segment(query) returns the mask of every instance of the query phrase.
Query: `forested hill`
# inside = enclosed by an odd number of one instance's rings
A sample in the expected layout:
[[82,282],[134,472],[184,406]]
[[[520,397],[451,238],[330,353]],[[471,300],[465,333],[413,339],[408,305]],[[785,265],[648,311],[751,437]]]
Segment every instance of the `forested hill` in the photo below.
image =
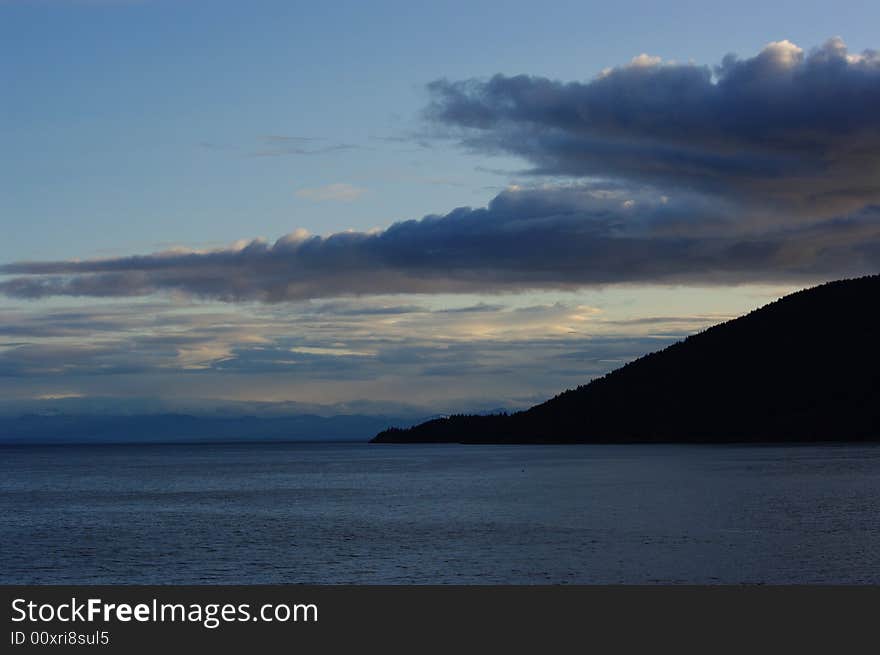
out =
[[880,275],[833,282],[791,294],[739,318],[715,326],[660,351],[645,356],[583,386],[565,392],[535,407],[510,415],[476,416],[459,415],[430,421],[408,429],[391,429],[381,432],[373,442],[561,443],[838,441],[880,439]]

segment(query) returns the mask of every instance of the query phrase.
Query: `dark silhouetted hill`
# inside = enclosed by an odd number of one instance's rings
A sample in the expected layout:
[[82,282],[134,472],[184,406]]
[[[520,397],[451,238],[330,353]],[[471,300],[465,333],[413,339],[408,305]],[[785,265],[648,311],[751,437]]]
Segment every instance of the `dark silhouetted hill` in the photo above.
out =
[[649,354],[593,381],[522,412],[489,416],[455,416],[432,420],[408,429],[390,429],[379,433],[373,442],[555,443],[852,441],[880,439],[880,275],[834,282],[791,294],[737,319],[719,324],[656,353]]

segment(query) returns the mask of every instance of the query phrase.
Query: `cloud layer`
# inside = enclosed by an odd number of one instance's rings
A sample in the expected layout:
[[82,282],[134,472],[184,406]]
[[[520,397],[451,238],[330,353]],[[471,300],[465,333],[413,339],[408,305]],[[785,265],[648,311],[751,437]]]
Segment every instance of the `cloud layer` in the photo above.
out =
[[[878,271],[880,260],[880,54],[872,50],[853,56],[838,38],[809,53],[786,41],[772,43],[749,60],[728,56],[716,67],[668,63],[643,55],[588,82],[563,83],[535,77],[495,77],[487,81],[434,82],[428,116],[477,151],[513,153],[532,163],[535,173],[570,178],[564,183],[503,191],[484,208],[460,208],[448,213],[397,223],[381,231],[312,236],[298,230],[272,243],[256,240],[213,251],[174,251],[102,260],[13,263],[0,267],[0,293],[19,298],[66,296],[124,297],[170,292],[226,301],[290,301],[351,295],[470,292],[506,292],[625,283],[735,283],[765,281],[809,281]],[[351,197],[349,188],[308,189],[315,198]]]
[[[520,304],[489,304],[467,299],[384,298],[346,299],[278,305],[192,307],[171,301],[105,303],[86,308],[36,306],[0,309],[0,410],[33,401],[52,409],[90,406],[95,398],[104,398],[113,412],[158,396],[183,407],[218,407],[232,401],[340,403],[336,411],[351,411],[360,399],[370,399],[374,411],[399,411],[401,402],[441,411],[527,406],[553,392],[607,371],[622,362],[723,318],[719,315],[690,315],[686,303],[680,303],[678,315],[632,316],[630,306],[607,310],[584,303],[580,296],[566,295],[545,304],[528,304],[528,299],[506,299]],[[300,403],[294,409],[275,408],[284,411],[305,411]],[[603,303],[599,293],[591,299]]]
[[874,270],[880,262],[880,210],[873,208],[832,223],[751,233],[737,229],[735,209],[697,197],[672,198],[628,191],[578,187],[504,191],[482,209],[461,208],[448,214],[398,223],[379,233],[347,232],[321,237],[295,231],[271,244],[258,240],[215,251],[169,251],[149,255],[96,260],[23,263],[4,265],[0,271],[15,276],[0,283],[0,291],[11,297],[81,296],[118,297],[173,292],[226,301],[286,301],[339,296],[408,293],[506,292],[543,288],[566,289],[616,283],[717,283],[802,280]]
[[755,57],[741,60],[730,54],[716,67],[669,63],[643,55],[622,67],[609,70],[590,82],[563,83],[539,77],[497,75],[489,80],[437,81],[429,85],[434,99],[427,112],[431,119],[454,130],[468,146],[478,151],[512,153],[530,161],[536,173],[623,179],[723,195],[788,214],[828,215],[853,211],[880,198],[880,53],[873,51],[850,55],[843,41],[837,37],[809,53],[787,41],[771,43]]

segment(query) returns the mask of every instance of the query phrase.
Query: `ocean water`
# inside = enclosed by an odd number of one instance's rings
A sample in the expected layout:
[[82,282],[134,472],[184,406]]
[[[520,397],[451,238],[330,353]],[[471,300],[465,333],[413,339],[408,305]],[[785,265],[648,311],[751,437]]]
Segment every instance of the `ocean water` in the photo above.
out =
[[0,583],[369,583],[880,583],[880,445],[728,446],[489,446],[324,444],[0,447]]

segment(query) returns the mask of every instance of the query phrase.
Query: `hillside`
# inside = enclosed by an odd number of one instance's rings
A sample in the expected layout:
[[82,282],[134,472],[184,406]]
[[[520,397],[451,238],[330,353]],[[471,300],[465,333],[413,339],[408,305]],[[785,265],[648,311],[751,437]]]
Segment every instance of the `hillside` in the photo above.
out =
[[880,439],[880,275],[833,282],[791,294],[739,318],[712,327],[660,351],[645,356],[583,386],[570,390],[527,410],[509,415],[479,416],[464,415],[432,420],[408,429],[387,429],[376,436],[373,442],[556,443],[843,441]]

